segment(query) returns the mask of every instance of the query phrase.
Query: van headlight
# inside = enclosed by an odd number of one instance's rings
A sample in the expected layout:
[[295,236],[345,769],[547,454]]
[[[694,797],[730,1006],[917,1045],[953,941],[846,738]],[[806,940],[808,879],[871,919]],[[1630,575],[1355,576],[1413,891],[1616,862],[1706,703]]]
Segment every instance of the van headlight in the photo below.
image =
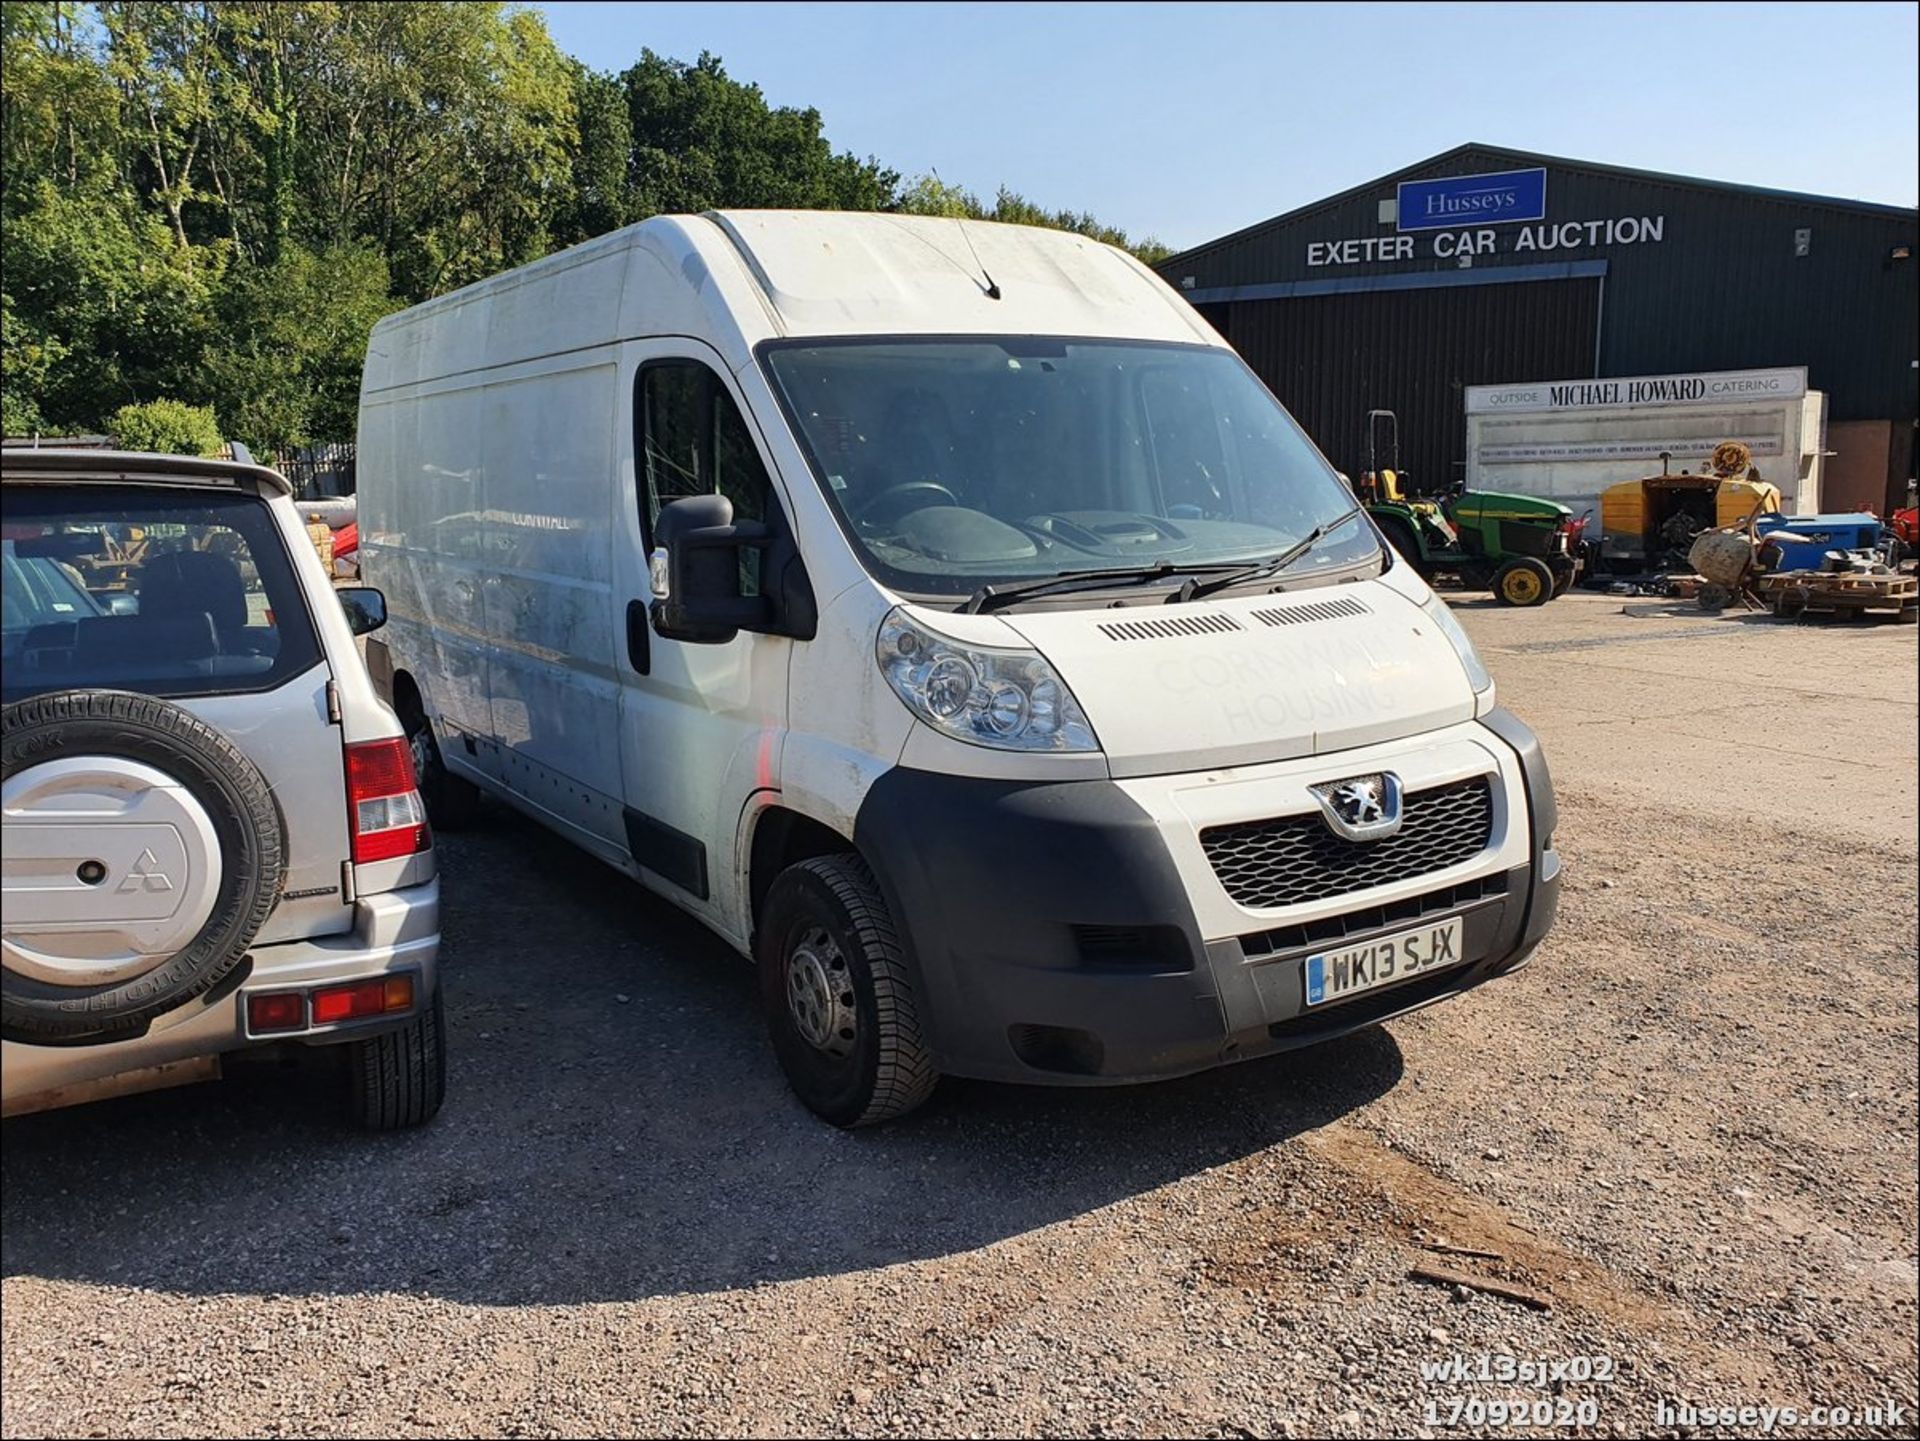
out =
[[1075,698],[1048,662],[1031,648],[986,648],[959,642],[920,626],[898,607],[883,620],[877,640],[877,660],[888,682],[913,713],[942,732],[969,743],[1001,749],[1061,752],[1096,751],[1099,743]]
[[[1478,697],[1492,688],[1493,680],[1464,629],[1454,617],[1445,601],[1437,594],[1430,591],[1428,597],[1421,605],[1450,642],[1465,669],[1472,689]],[[1484,708],[1477,705],[1476,711]]]

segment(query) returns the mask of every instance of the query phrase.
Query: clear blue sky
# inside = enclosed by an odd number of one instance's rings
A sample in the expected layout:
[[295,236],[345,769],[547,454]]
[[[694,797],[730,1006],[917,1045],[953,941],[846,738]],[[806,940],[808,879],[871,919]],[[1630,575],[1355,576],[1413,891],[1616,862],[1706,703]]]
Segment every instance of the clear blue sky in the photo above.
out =
[[1920,36],[1914,4],[1415,5],[647,3],[541,4],[559,46],[599,69],[624,69],[645,47],[687,61],[710,49],[736,78],[756,82],[773,104],[816,107],[834,147],[876,157],[909,176],[928,170],[987,195],[1003,182],[1048,207],[1087,210],[1131,232],[1186,247],[1371,179],[1468,140],[1587,160],[1904,205],[1916,203]]

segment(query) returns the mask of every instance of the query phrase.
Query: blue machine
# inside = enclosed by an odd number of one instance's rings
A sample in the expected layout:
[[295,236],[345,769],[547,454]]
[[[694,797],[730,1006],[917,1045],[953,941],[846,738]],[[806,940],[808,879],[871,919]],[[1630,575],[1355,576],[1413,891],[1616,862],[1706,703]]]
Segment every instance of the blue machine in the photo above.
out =
[[1846,513],[1805,516],[1763,515],[1756,522],[1755,531],[1763,543],[1770,542],[1780,548],[1782,555],[1774,571],[1820,570],[1826,552],[1837,550],[1869,557],[1883,541],[1882,523],[1870,513]]

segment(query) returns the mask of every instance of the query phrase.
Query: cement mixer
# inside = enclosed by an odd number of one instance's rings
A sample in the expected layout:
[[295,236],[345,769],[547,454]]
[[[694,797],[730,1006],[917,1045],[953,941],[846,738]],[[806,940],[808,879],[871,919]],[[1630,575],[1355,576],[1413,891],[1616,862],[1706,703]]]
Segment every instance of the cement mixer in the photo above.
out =
[[[1710,611],[1722,610],[1735,596],[1746,600],[1752,593],[1754,579],[1762,570],[1759,554],[1761,544],[1754,527],[1765,506],[1763,497],[1740,524],[1702,531],[1693,538],[1687,553],[1687,564],[1704,582],[1696,593],[1699,606]],[[1744,460],[1745,447],[1730,441],[1715,450],[1716,469],[1724,451],[1737,450]]]

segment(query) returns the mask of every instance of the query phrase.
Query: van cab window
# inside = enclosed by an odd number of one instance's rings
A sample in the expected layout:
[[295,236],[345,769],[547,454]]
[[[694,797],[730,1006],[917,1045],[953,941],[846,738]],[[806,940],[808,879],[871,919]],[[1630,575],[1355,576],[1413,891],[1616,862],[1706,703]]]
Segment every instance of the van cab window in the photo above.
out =
[[983,337],[767,343],[763,358],[830,503],[875,577],[912,593],[964,594],[985,583],[1082,571],[1252,563],[1285,552],[1323,524],[1333,527],[1288,577],[1379,563],[1379,547],[1336,473],[1237,356],[1216,347],[1136,342]]
[[[738,407],[717,375],[703,363],[692,360],[668,360],[644,364],[639,375],[639,450],[643,460],[643,497],[645,530],[649,538],[662,507],[672,499],[718,493],[732,501],[736,520],[766,521],[774,511],[769,478]],[[742,549],[742,594],[758,594],[759,551]]]

